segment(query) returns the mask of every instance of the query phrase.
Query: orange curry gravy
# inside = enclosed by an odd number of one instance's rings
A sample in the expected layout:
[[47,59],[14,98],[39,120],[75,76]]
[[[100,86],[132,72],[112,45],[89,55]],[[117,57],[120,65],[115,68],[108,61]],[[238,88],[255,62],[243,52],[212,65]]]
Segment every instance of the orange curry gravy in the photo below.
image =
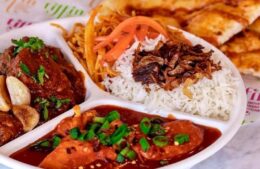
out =
[[[160,118],[165,122],[174,121],[178,119],[164,118],[157,116],[138,112],[124,108],[107,105],[104,106],[100,106],[93,108],[97,111],[99,116],[104,116],[111,111],[116,110],[119,112],[121,121],[129,125],[129,126],[135,124],[139,124],[141,120],[145,117],[152,118]],[[52,151],[51,149],[43,150],[42,149],[38,150],[32,149],[30,145],[25,148],[16,152],[10,156],[12,158],[22,162],[36,166],[38,166],[45,157]],[[204,138],[201,145],[191,152],[183,155],[177,156],[177,157],[167,161],[165,165],[177,162],[181,160],[191,156],[199,152],[207,147],[213,143],[221,136],[221,132],[217,129],[199,125],[193,124],[203,129],[204,134]],[[150,160],[146,160],[141,161],[137,155],[137,159],[133,162],[127,161],[120,166],[120,168],[128,169],[139,168],[155,168],[163,166],[160,161]],[[104,161],[99,160],[87,166],[84,166],[84,168],[99,168],[113,168],[120,165],[116,162]],[[42,138],[40,140],[46,139],[53,135],[53,131]]]

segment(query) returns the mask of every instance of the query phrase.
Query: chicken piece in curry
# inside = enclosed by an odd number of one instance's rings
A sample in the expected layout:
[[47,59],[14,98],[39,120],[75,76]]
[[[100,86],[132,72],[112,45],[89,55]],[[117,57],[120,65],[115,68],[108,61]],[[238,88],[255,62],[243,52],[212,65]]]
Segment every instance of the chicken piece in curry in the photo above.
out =
[[179,161],[196,153],[207,147],[220,137],[221,133],[216,129],[198,125],[186,120],[179,120],[171,118],[165,118],[133,111],[123,108],[112,106],[100,106],[81,114],[66,118],[60,122],[52,132],[35,143],[11,155],[12,158],[47,169],[84,168],[123,168],[127,169],[134,168],[154,168],[170,164]]

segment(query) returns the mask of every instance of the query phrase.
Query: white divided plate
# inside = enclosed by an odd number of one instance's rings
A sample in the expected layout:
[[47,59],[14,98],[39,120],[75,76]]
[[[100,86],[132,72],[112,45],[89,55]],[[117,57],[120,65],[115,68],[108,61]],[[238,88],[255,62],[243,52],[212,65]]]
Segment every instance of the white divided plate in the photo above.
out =
[[[11,39],[16,39],[25,36],[37,36],[45,41],[46,44],[55,46],[61,49],[67,60],[73,64],[77,70],[84,72],[85,78],[85,83],[87,87],[87,92],[86,101],[81,104],[80,105],[82,112],[91,108],[101,105],[114,105],[142,112],[149,113],[144,105],[121,100],[101,90],[94,84],[76,58],[74,57],[72,52],[62,37],[60,30],[51,26],[50,23],[58,23],[68,29],[72,27],[75,22],[79,22],[86,23],[88,16],[84,17],[78,17],[41,23],[33,25],[20,29],[12,31],[0,36],[0,51],[1,51],[11,45]],[[183,32],[187,39],[188,39],[194,44],[200,44],[206,48],[207,50],[212,49],[222,62],[228,66],[232,71],[234,76],[238,78],[239,82],[238,93],[233,110],[229,120],[225,122],[217,120],[191,115],[177,111],[167,112],[162,110],[156,113],[166,117],[171,114],[178,119],[183,119],[190,120],[195,123],[219,129],[222,134],[220,138],[211,145],[202,151],[190,157],[176,163],[163,167],[164,168],[188,168],[196,164],[212,155],[228,143],[238,130],[243,120],[246,109],[246,96],[244,84],[238,71],[228,58],[216,48],[205,41],[186,32]],[[64,118],[73,115],[72,109],[51,120],[29,132],[4,145],[5,146],[0,147],[0,163],[12,168],[26,169],[31,168],[38,168],[12,159],[8,157],[11,154],[35,141],[48,133]]]

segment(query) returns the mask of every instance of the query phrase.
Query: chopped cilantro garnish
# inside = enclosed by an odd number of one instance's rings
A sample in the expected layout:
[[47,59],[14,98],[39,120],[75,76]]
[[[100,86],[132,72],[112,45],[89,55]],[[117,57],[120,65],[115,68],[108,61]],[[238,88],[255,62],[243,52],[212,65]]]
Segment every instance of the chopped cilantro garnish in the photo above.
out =
[[55,104],[55,108],[58,109],[64,104],[66,104],[70,103],[70,99],[66,98],[67,99],[58,99],[57,97],[53,96],[49,99]]
[[24,73],[27,75],[30,75],[30,71],[27,65],[22,62],[20,62],[20,65],[19,65],[21,69],[23,72]]
[[36,103],[39,103],[42,111],[43,118],[44,120],[48,120],[49,116],[48,106],[49,107],[50,106],[50,102],[46,99],[42,98],[37,98],[33,101]]
[[41,64],[37,72],[37,82],[41,85],[45,84],[44,83],[44,77],[46,76],[45,69]]
[[58,61],[58,56],[56,55],[52,55],[52,59],[56,62]]
[[12,40],[12,43],[16,45],[15,48],[14,53],[13,53],[15,57],[22,49],[27,48],[32,49],[30,50],[35,51],[40,49],[44,46],[44,42],[40,39],[37,37],[30,37],[28,41],[23,40],[25,39],[16,40]]

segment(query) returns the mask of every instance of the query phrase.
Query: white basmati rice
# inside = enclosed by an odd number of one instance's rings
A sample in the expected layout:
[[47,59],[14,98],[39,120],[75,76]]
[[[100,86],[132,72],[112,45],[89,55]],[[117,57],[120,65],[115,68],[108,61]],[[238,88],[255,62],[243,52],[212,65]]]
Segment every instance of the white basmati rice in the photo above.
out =
[[[195,84],[189,87],[194,97],[191,99],[184,95],[182,91],[183,85],[171,91],[167,91],[161,88],[156,84],[152,84],[148,85],[150,92],[146,90],[147,86],[143,86],[140,82],[135,82],[132,76],[132,63],[134,56],[133,54],[140,43],[136,40],[134,44],[127,50],[123,54],[114,64],[114,69],[120,73],[117,77],[109,78],[111,77],[106,77],[103,83],[108,91],[111,91],[112,94],[123,99],[145,104],[149,110],[163,109],[171,111],[175,110],[207,117],[215,118],[223,120],[228,120],[233,107],[235,98],[237,94],[236,89],[237,91],[238,80],[232,76],[232,72],[228,68],[222,67],[222,70],[212,73],[212,79],[203,78]],[[158,42],[165,40],[163,36],[158,36],[155,40],[147,39],[141,44],[141,48],[146,51],[150,51],[154,49]]]

